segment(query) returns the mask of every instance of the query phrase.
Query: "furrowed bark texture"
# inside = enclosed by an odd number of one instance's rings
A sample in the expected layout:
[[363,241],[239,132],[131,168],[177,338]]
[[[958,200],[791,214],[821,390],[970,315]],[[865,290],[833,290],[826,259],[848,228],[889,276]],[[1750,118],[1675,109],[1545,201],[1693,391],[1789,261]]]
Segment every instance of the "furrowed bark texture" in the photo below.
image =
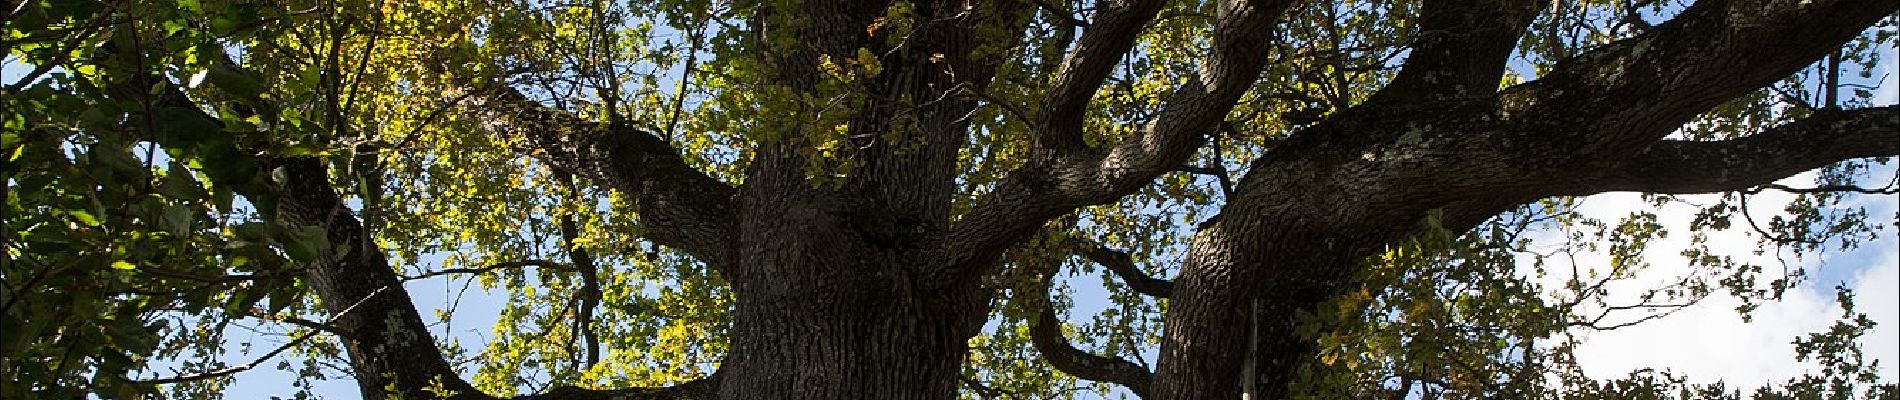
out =
[[[1113,203],[1183,165],[1260,79],[1273,35],[1295,0],[1221,1],[1213,7],[1211,48],[1195,73],[1173,88],[1151,120],[1120,141],[1091,145],[1081,138],[1093,97],[1167,4],[1152,0],[1102,1],[1048,83],[1030,129],[1028,159],[953,219],[959,149],[970,141],[971,115],[1002,62],[995,52],[1014,50],[1040,1],[942,1],[911,4],[917,23],[898,41],[873,29],[891,2],[798,1],[787,9],[764,7],[747,23],[772,84],[807,95],[827,88],[821,62],[873,54],[883,71],[856,81],[842,158],[856,169],[813,185],[810,167],[837,160],[809,160],[806,125],[791,123],[758,147],[741,186],[721,181],[687,164],[665,138],[629,127],[593,122],[541,104],[500,83],[462,82],[466,113],[491,133],[517,138],[518,150],[566,174],[629,195],[647,240],[690,253],[720,273],[736,297],[729,353],[713,377],[668,388],[554,389],[537,398],[955,399],[969,342],[990,315],[994,294],[981,279],[998,271],[1005,252],[1022,245],[1051,220],[1090,205]],[[1252,162],[1218,216],[1193,233],[1180,274],[1171,281],[1143,275],[1126,254],[1091,244],[1078,251],[1126,279],[1138,292],[1170,300],[1157,370],[1078,349],[1064,337],[1054,311],[1044,306],[1033,325],[1034,343],[1054,367],[1082,378],[1115,382],[1148,399],[1279,399],[1316,346],[1298,333],[1296,317],[1337,295],[1372,252],[1415,233],[1414,222],[1438,210],[1446,228],[1459,232],[1517,204],[1543,197],[1620,190],[1691,193],[1741,189],[1839,160],[1900,153],[1900,114],[1894,106],[1828,112],[1750,136],[1706,143],[1663,139],[1699,113],[1793,73],[1900,7],[1897,0],[1702,0],[1643,35],[1604,45],[1563,64],[1538,80],[1499,92],[1497,82],[1524,29],[1547,2],[1427,0],[1418,18],[1418,39],[1394,81],[1365,101],[1296,132]],[[333,188],[322,160],[257,157],[267,176],[241,194],[277,204],[271,215],[289,227],[312,227],[336,244],[308,263],[305,280],[339,327],[365,398],[434,398],[443,387],[459,398],[483,398],[442,357],[391,265]],[[174,89],[164,100],[172,107],[199,109]],[[141,80],[120,91],[133,97],[153,86]]]
[[[808,2],[766,17],[762,36],[795,38],[795,46],[767,59],[779,67],[780,82],[794,90],[810,91],[823,76],[809,67],[821,59],[846,60],[862,49],[877,55],[884,70],[862,82],[866,101],[848,117],[849,162],[859,163],[841,185],[813,185],[805,177],[810,161],[797,153],[798,128],[784,134],[786,141],[765,146],[739,194],[738,261],[727,278],[736,294],[730,353],[722,368],[730,374],[721,385],[720,396],[732,399],[945,399],[955,397],[969,338],[977,333],[989,311],[988,296],[975,279],[955,280],[935,272],[946,268],[940,240],[948,224],[957,174],[957,150],[968,138],[969,117],[977,105],[972,94],[982,92],[1001,61],[979,55],[1011,48],[1016,38],[998,38],[983,32],[1020,32],[1034,12],[1029,2],[997,1],[937,1],[914,4],[917,24],[899,46],[865,30],[889,5],[875,2]],[[777,28],[774,21],[823,16]]]
[[[755,19],[759,43],[797,43],[760,56],[776,68],[775,83],[801,93],[820,90],[819,59],[846,60],[865,48],[886,69],[857,83],[865,96],[848,117],[847,159],[857,168],[837,184],[810,184],[798,126],[777,134],[782,140],[762,144],[742,187],[729,187],[685,167],[652,135],[614,136],[504,92],[494,100],[521,105],[491,116],[492,130],[525,136],[548,163],[619,190],[643,193],[640,213],[657,213],[655,242],[680,247],[715,264],[737,296],[730,352],[715,383],[717,397],[730,399],[953,398],[968,342],[988,315],[992,294],[979,283],[1002,257],[1059,215],[1126,196],[1189,158],[1265,67],[1270,32],[1295,1],[1224,1],[1214,9],[1212,49],[1197,74],[1173,90],[1152,121],[1121,141],[1092,147],[1082,140],[1082,111],[1164,3],[1135,0],[1102,3],[1050,81],[1032,125],[1030,158],[954,222],[949,214],[956,177],[955,149],[968,140],[969,114],[998,64],[978,57],[984,26],[1017,33],[1035,10],[1026,2],[935,2],[917,5],[920,23],[900,47],[866,30],[889,5],[877,2],[805,2],[784,10],[767,8]],[[1607,45],[1563,64],[1542,79],[1499,92],[1496,84],[1523,31],[1546,2],[1505,0],[1470,2],[1426,1],[1412,53],[1392,83],[1366,101],[1302,130],[1253,162],[1218,217],[1194,234],[1181,273],[1173,282],[1145,276],[1109,248],[1082,250],[1148,294],[1171,298],[1161,360],[1152,374],[1127,361],[1090,354],[1069,344],[1047,307],[1034,324],[1035,343],[1052,365],[1076,376],[1119,383],[1150,399],[1281,398],[1294,374],[1313,356],[1313,342],[1297,333],[1296,316],[1335,296],[1370,253],[1414,233],[1412,222],[1438,209],[1449,229],[1464,230],[1510,207],[1542,197],[1634,189],[1674,193],[1740,188],[1845,158],[1892,154],[1892,107],[1831,113],[1748,138],[1719,142],[1673,142],[1660,139],[1698,113],[1795,71],[1894,9],[1895,2],[1705,0],[1646,34]],[[1722,179],[1704,180],[1659,173],[1673,166],[1726,171]]]
[[[1479,82],[1496,82],[1508,45],[1536,6],[1502,1],[1448,20],[1432,9],[1460,7],[1459,2],[1427,2],[1422,24],[1449,23],[1441,29],[1460,33],[1436,39],[1429,33],[1416,45],[1422,56],[1407,61],[1397,80],[1365,102],[1301,132],[1256,161],[1217,221],[1195,234],[1173,298],[1157,378],[1160,399],[1234,398],[1242,392],[1233,376],[1242,375],[1255,382],[1252,398],[1281,398],[1300,365],[1313,357],[1313,342],[1295,333],[1295,315],[1334,296],[1373,251],[1411,234],[1409,227],[1432,210],[1443,210],[1447,227],[1458,232],[1514,205],[1546,196],[1638,188],[1661,192],[1696,192],[1743,188],[1840,159],[1893,153],[1892,132],[1877,130],[1891,123],[1891,109],[1862,110],[1792,125],[1749,139],[1701,143],[1658,141],[1697,114],[1796,71],[1895,9],[1896,2],[1701,1],[1649,33],[1607,45],[1563,64],[1545,78],[1496,94]],[[1655,170],[1671,166],[1719,168],[1732,178],[1694,179]],[[1253,326],[1220,323],[1222,316],[1248,312],[1250,301],[1258,301]],[[1806,157],[1768,158],[1774,146],[1796,143]],[[1252,363],[1222,354],[1251,347],[1258,355]]]

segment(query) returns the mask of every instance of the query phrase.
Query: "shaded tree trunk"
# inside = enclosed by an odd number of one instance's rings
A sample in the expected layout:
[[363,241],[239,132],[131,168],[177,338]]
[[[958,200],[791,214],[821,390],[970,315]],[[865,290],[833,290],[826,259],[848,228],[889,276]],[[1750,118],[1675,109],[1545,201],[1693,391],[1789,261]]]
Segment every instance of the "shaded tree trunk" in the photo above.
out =
[[[741,187],[718,180],[685,163],[667,141],[649,133],[596,123],[539,104],[510,89],[472,84],[474,114],[494,133],[522,137],[524,154],[634,197],[650,241],[691,253],[723,276],[736,296],[729,351],[716,380],[665,389],[556,389],[548,398],[661,397],[748,399],[954,399],[969,341],[989,316],[992,293],[980,284],[1006,249],[1023,242],[1052,218],[1126,196],[1181,165],[1259,77],[1271,29],[1293,1],[1222,2],[1214,19],[1213,48],[1199,75],[1178,87],[1154,118],[1117,144],[1091,146],[1083,133],[1089,101],[1165,3],[1137,0],[1103,5],[1049,87],[1025,161],[953,222],[958,147],[969,141],[967,114],[979,104],[960,90],[982,90],[999,61],[974,57],[975,29],[987,17],[1013,35],[1026,23],[1025,2],[1003,1],[972,15],[960,1],[918,8],[928,22],[903,49],[893,49],[864,31],[889,5],[806,2],[807,10],[772,10],[812,17],[785,29],[802,45],[778,62],[778,77],[805,94],[821,79],[815,59],[844,59],[875,46],[886,71],[864,84],[871,100],[849,120],[849,159],[861,167],[839,186],[812,185],[800,143],[761,144]],[[1661,138],[1701,111],[1787,75],[1823,53],[1801,45],[1839,45],[1897,2],[1705,0],[1653,33],[1612,44],[1533,83],[1499,94],[1494,87],[1517,37],[1540,2],[1514,2],[1477,17],[1450,0],[1429,3],[1420,23],[1452,34],[1426,38],[1391,84],[1368,101],[1277,143],[1252,165],[1218,218],[1195,233],[1171,295],[1159,368],[1138,385],[1158,399],[1238,398],[1244,377],[1260,399],[1281,398],[1316,346],[1300,332],[1297,317],[1337,295],[1373,251],[1413,233],[1418,220],[1437,209],[1456,232],[1521,202],[1541,197],[1629,189],[1688,193],[1746,186],[1846,158],[1894,154],[1895,107],[1821,116],[1748,138],[1721,142],[1667,141]],[[483,398],[444,361],[388,262],[338,197],[318,159],[260,159],[259,164],[285,167],[286,177],[246,191],[247,198],[284,198],[275,216],[293,227],[317,227],[335,244],[308,266],[307,281],[342,331],[365,398],[436,396],[444,388],[468,398]],[[1657,165],[1718,172],[1718,178],[1680,176],[1682,168],[1657,170]],[[1073,372],[1077,376],[1124,377],[1128,374]],[[1128,365],[1109,362],[1065,362],[1060,365]],[[1239,354],[1257,355],[1249,372]],[[1762,52],[1755,45],[1802,51]],[[180,92],[173,106],[193,107]],[[899,117],[921,128],[899,128]]]
[[980,309],[957,309],[924,296],[875,293],[884,289],[848,286],[853,285],[873,286],[884,282],[845,282],[841,285],[825,287],[785,287],[803,293],[768,299],[739,300],[730,339],[732,348],[722,367],[732,378],[722,383],[719,396],[730,399],[955,399],[971,326],[956,315],[982,314]]

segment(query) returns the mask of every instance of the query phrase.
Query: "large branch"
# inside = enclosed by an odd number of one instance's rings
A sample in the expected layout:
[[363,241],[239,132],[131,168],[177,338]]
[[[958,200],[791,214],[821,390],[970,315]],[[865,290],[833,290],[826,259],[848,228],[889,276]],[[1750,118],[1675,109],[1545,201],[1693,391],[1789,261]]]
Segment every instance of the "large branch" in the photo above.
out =
[[1034,148],[1038,151],[1068,152],[1084,150],[1085,146],[1082,129],[1087,106],[1120,60],[1133,49],[1136,40],[1167,2],[1162,0],[1126,0],[1110,2],[1097,11],[1095,16],[1062,64],[1050,89],[1044,95],[1036,127]]
[[[1355,107],[1298,133],[1255,161],[1218,218],[1198,231],[1176,283],[1182,288],[1171,301],[1155,391],[1168,398],[1231,398],[1239,395],[1233,378],[1244,364],[1222,352],[1253,343],[1262,357],[1253,366],[1261,390],[1271,398],[1297,370],[1295,362],[1311,355],[1314,347],[1284,316],[1315,306],[1334,296],[1366,254],[1410,232],[1389,222],[1419,218],[1431,209],[1450,207],[1454,224],[1472,224],[1530,197],[1530,189],[1589,174],[1600,166],[1634,165],[1626,158],[1645,150],[1701,112],[1788,75],[1846,41],[1894,8],[1894,1],[1839,1],[1703,0],[1670,23],[1637,38],[1617,42],[1562,65],[1544,78],[1494,96],[1461,101],[1429,102],[1430,96]],[[1215,322],[1237,313],[1272,316],[1254,324],[1257,331]]]
[[[1489,97],[1458,101],[1420,101],[1366,104],[1298,134],[1272,151],[1279,155],[1259,158],[1251,171],[1277,171],[1261,164],[1300,156],[1286,154],[1326,147],[1339,154],[1361,154],[1364,160],[1332,159],[1344,163],[1333,176],[1338,190],[1353,191],[1368,211],[1389,211],[1392,217],[1411,218],[1414,210],[1477,197],[1545,195],[1553,183],[1587,179],[1601,169],[1621,165],[1631,155],[1649,148],[1699,115],[1723,103],[1786,77],[1823,56],[1900,6],[1900,0],[1853,1],[1702,0],[1648,33],[1605,45],[1557,65],[1549,75]],[[1243,199],[1251,189],[1241,187]],[[1289,188],[1254,188],[1269,191]]]
[[229,187],[252,203],[278,227],[271,240],[280,248],[307,247],[315,254],[298,261],[305,282],[313,291],[348,352],[363,398],[384,398],[388,387],[407,397],[424,396],[432,386],[457,392],[454,398],[487,399],[453,371],[433,340],[397,274],[365,228],[330,185],[327,164],[316,157],[280,158],[237,147],[232,140],[204,140],[229,134],[218,129],[226,124],[208,113],[168,80],[145,73],[139,64],[120,64],[135,57],[117,54],[100,64],[130,72],[106,91],[116,100],[149,104],[158,114],[144,117],[167,122],[148,134],[170,151],[178,151],[227,166],[238,162],[255,168],[225,168],[255,171],[255,176],[211,169],[205,170],[215,186]]
[[1848,159],[1900,155],[1900,105],[1843,111],[1822,111],[1813,116],[1741,138],[1717,141],[1664,141],[1630,157],[1613,168],[1602,170],[1594,176],[1565,184],[1556,190],[1563,195],[1584,195],[1612,191],[1635,191],[1655,193],[1684,194],[1741,190],[1775,181],[1781,178]]
[[380,398],[387,387],[409,396],[429,393],[426,388],[438,386],[458,392],[457,398],[486,398],[459,376],[443,357],[395,271],[361,223],[330,186],[325,164],[316,158],[289,159],[264,159],[262,164],[283,173],[268,180],[268,193],[245,193],[247,198],[272,197],[277,198],[276,220],[280,225],[297,229],[315,229],[334,246],[321,246],[315,259],[306,264],[306,279],[330,314],[331,324],[356,339],[344,340],[365,398]]
[[1508,91],[1500,98],[1498,116],[1545,131],[1543,144],[1577,149],[1576,154],[1586,157],[1625,154],[1644,148],[1714,106],[1782,79],[1828,54],[1872,24],[1900,9],[1900,0],[1702,0],[1690,6],[1673,19],[1640,36],[1614,42],[1559,65],[1549,75]]
[[471,101],[467,108],[490,132],[522,139],[516,143],[522,150],[555,168],[594,180],[608,187],[633,196],[643,230],[642,236],[659,244],[684,250],[720,270],[732,261],[730,251],[735,229],[734,188],[690,166],[668,142],[652,133],[635,128],[584,120],[565,111],[553,109],[530,99],[506,84],[492,83],[469,88]]
[[1522,33],[1547,2],[1531,0],[1502,0],[1480,1],[1458,0],[1431,0],[1423,3],[1417,22],[1419,29],[1418,36],[1397,76],[1370,99],[1368,103],[1425,101],[1493,94],[1497,90],[1506,64]]
[[1062,372],[1082,379],[1120,384],[1139,397],[1146,398],[1150,395],[1154,375],[1142,366],[1118,357],[1098,355],[1076,348],[1064,335],[1061,328],[1062,321],[1058,316],[1054,306],[1047,298],[1055,275],[1061,264],[1060,259],[1038,259],[1024,262],[1027,268],[1037,269],[1038,279],[1035,289],[1027,292],[1040,298],[1030,300],[1039,308],[1038,313],[1031,321],[1030,332],[1032,344],[1050,365]]
[[[261,185],[232,185],[255,203],[267,198],[274,199],[276,223],[295,229],[313,229],[334,246],[319,246],[315,259],[305,263],[305,278],[329,314],[329,325],[340,332],[365,398],[381,398],[392,390],[405,398],[492,399],[465,381],[446,361],[391,264],[355,214],[343,205],[341,197],[331,188],[324,162],[315,158],[272,158],[259,156],[256,161],[267,171],[277,171]],[[520,399],[710,399],[715,380],[707,379],[673,387],[602,390],[562,388],[540,396],[525,396]],[[208,122],[217,121],[206,114],[197,114]],[[448,389],[452,394],[437,393],[432,388]],[[174,89],[168,98],[183,99]]]
[[1083,206],[1111,202],[1134,191],[1184,162],[1203,143],[1203,135],[1214,129],[1239,98],[1254,83],[1265,63],[1272,24],[1296,1],[1290,0],[1222,1],[1215,24],[1213,54],[1202,63],[1198,76],[1175,90],[1155,119],[1107,151],[1040,152],[1025,166],[1009,173],[994,190],[978,199],[971,210],[951,231],[948,248],[958,251],[959,259],[952,263],[957,272],[970,277],[979,276],[989,261],[1018,241],[1034,233],[1043,222]]
[[1074,347],[1062,333],[1061,322],[1052,305],[1045,304],[1032,323],[1030,330],[1032,344],[1055,369],[1076,377],[1087,380],[1116,383],[1125,387],[1139,397],[1145,398],[1149,396],[1153,375],[1146,368],[1121,358],[1093,354]]

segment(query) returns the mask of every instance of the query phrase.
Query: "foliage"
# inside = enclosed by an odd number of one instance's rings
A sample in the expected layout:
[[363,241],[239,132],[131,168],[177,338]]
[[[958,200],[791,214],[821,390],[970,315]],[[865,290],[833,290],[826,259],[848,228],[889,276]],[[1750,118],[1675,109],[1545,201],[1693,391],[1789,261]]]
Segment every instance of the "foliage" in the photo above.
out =
[[[734,299],[722,278],[684,252],[640,240],[645,225],[632,199],[548,168],[466,113],[465,80],[505,81],[544,103],[590,120],[660,132],[694,168],[738,184],[764,144],[792,146],[815,159],[805,172],[813,187],[854,172],[846,111],[873,106],[865,80],[887,70],[873,52],[820,62],[827,78],[805,93],[779,86],[764,55],[792,44],[760,42],[742,29],[766,2],[683,0],[632,2],[277,0],[32,0],[5,21],[6,74],[0,147],[7,189],[0,345],[0,397],[216,398],[240,371],[264,364],[296,372],[298,387],[349,375],[342,349],[298,274],[319,250],[335,247],[323,234],[273,221],[274,198],[254,188],[275,173],[252,161],[255,156],[316,158],[404,275],[419,280],[461,276],[504,296],[501,314],[481,347],[437,337],[478,389],[503,397],[560,385],[608,388],[681,382],[711,374],[723,353]],[[1305,329],[1322,347],[1295,390],[1312,399],[1419,394],[1431,398],[1742,398],[1737,388],[1689,383],[1667,372],[1649,371],[1605,382],[1586,378],[1575,364],[1573,332],[1603,329],[1606,312],[1681,308],[1720,291],[1745,299],[1742,315],[1804,282],[1800,259],[1851,249],[1891,230],[1841,192],[1802,193],[1774,216],[1747,207],[1759,191],[1724,194],[1683,227],[1660,225],[1649,211],[1611,222],[1584,218],[1575,198],[1552,198],[1497,216],[1471,232],[1447,232],[1436,219],[1390,223],[1424,225],[1426,232],[1373,258],[1348,293],[1305,317]],[[1232,177],[1291,132],[1365,99],[1391,79],[1416,31],[1417,1],[1316,2],[1293,10],[1273,62],[1189,164],[1205,171],[1169,174],[1112,204],[1086,208],[1049,232],[1126,251],[1144,273],[1166,277],[1182,259],[1189,234],[1216,214]],[[1003,273],[990,279],[1004,294],[964,367],[968,398],[1068,398],[1115,390],[1052,371],[1035,353],[1027,331],[1041,304],[1107,303],[1100,314],[1073,313],[1063,332],[1092,352],[1140,360],[1159,343],[1167,302],[1132,291],[1115,273],[1055,246],[1044,246],[1064,266],[1053,294],[1034,286],[1035,274]],[[972,138],[959,151],[957,215],[1027,157],[1035,103],[1077,31],[1071,10],[1042,9],[1017,44],[978,51],[1003,63],[972,119]],[[1086,113],[1087,141],[1118,141],[1152,118],[1163,97],[1195,69],[1209,43],[1212,3],[1176,2],[1143,35]],[[1669,2],[1566,1],[1534,22],[1502,86],[1535,78],[1570,56],[1647,28],[1631,20],[1660,19],[1681,9]],[[1855,341],[1873,327],[1843,289],[1839,324],[1795,341],[1800,360],[1822,366],[1816,373],[1749,393],[1752,398],[1896,398],[1900,390],[1878,378]],[[1818,109],[1881,102],[1861,88],[1828,105],[1823,63],[1697,118],[1677,134],[1693,140],[1731,139],[1804,117]],[[1692,238],[1683,280],[1640,292],[1641,305],[1611,304],[1604,284],[1654,273],[1648,246],[1672,234]],[[1796,257],[1791,269],[1739,262],[1707,244],[1708,234],[1757,231],[1764,251]],[[1870,79],[1895,36],[1892,19],[1842,48],[1837,60]],[[1888,168],[1884,159],[1848,161],[1820,171],[1818,185],[1851,185]],[[919,18],[901,1],[865,32],[900,44]],[[1546,272],[1550,257],[1588,250],[1611,254],[1595,275]],[[161,98],[166,87],[182,87],[190,107],[124,100],[127,90]],[[233,338],[241,328],[282,336],[283,350]],[[1099,283],[1108,298],[1083,300],[1066,288]],[[778,126],[795,126],[805,137],[771,137]],[[269,356],[227,358],[232,346]],[[1681,197],[1651,196],[1654,206],[1683,203]],[[226,126],[203,126],[199,112],[219,117]],[[433,315],[446,324],[454,307]],[[552,260],[530,269],[520,260]]]

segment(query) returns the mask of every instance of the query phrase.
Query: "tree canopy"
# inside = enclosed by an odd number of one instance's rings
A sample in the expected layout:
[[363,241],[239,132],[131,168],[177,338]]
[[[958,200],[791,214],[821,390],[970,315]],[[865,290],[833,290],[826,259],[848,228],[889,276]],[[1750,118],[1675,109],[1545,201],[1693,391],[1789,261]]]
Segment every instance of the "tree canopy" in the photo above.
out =
[[[1798,360],[1820,366],[1813,373],[1761,388],[1690,383],[1664,371],[1593,380],[1577,366],[1577,334],[1643,323],[1711,296],[1739,296],[1742,316],[1807,281],[1808,262],[1894,233],[1894,219],[1868,212],[1861,201],[1900,194],[1890,158],[1900,154],[1900,99],[1875,97],[1900,25],[1900,0],[1300,0],[634,1],[450,0],[26,0],[5,9],[0,150],[7,182],[0,319],[0,398],[216,398],[249,369],[292,370],[297,389],[325,380],[355,381],[365,398],[1151,398],[1900,398],[1857,343],[1874,325],[1841,288],[1839,323],[1795,341]],[[502,296],[500,317],[478,345],[434,334],[457,310],[417,306],[404,283],[451,279]],[[1697,209],[1687,226],[1664,225],[1653,208],[1606,220],[1578,212],[1582,195],[1640,191],[1651,205]],[[1782,263],[1763,263],[1709,244],[1709,234],[1746,233]],[[1661,259],[1686,260],[1689,270],[1665,285],[1632,289],[1616,283],[1654,274]],[[283,336],[236,359],[223,356],[243,329]],[[1792,198],[1780,211],[1747,206],[1766,191]],[[1682,254],[1660,254],[1651,247],[1670,235],[1690,238]],[[1583,251],[1607,254],[1600,266],[1564,261]],[[1078,298],[1072,287],[1100,283],[1106,298]],[[1071,315],[1081,303],[1104,305],[1096,315]],[[1775,183],[1808,171],[1813,183]]]

